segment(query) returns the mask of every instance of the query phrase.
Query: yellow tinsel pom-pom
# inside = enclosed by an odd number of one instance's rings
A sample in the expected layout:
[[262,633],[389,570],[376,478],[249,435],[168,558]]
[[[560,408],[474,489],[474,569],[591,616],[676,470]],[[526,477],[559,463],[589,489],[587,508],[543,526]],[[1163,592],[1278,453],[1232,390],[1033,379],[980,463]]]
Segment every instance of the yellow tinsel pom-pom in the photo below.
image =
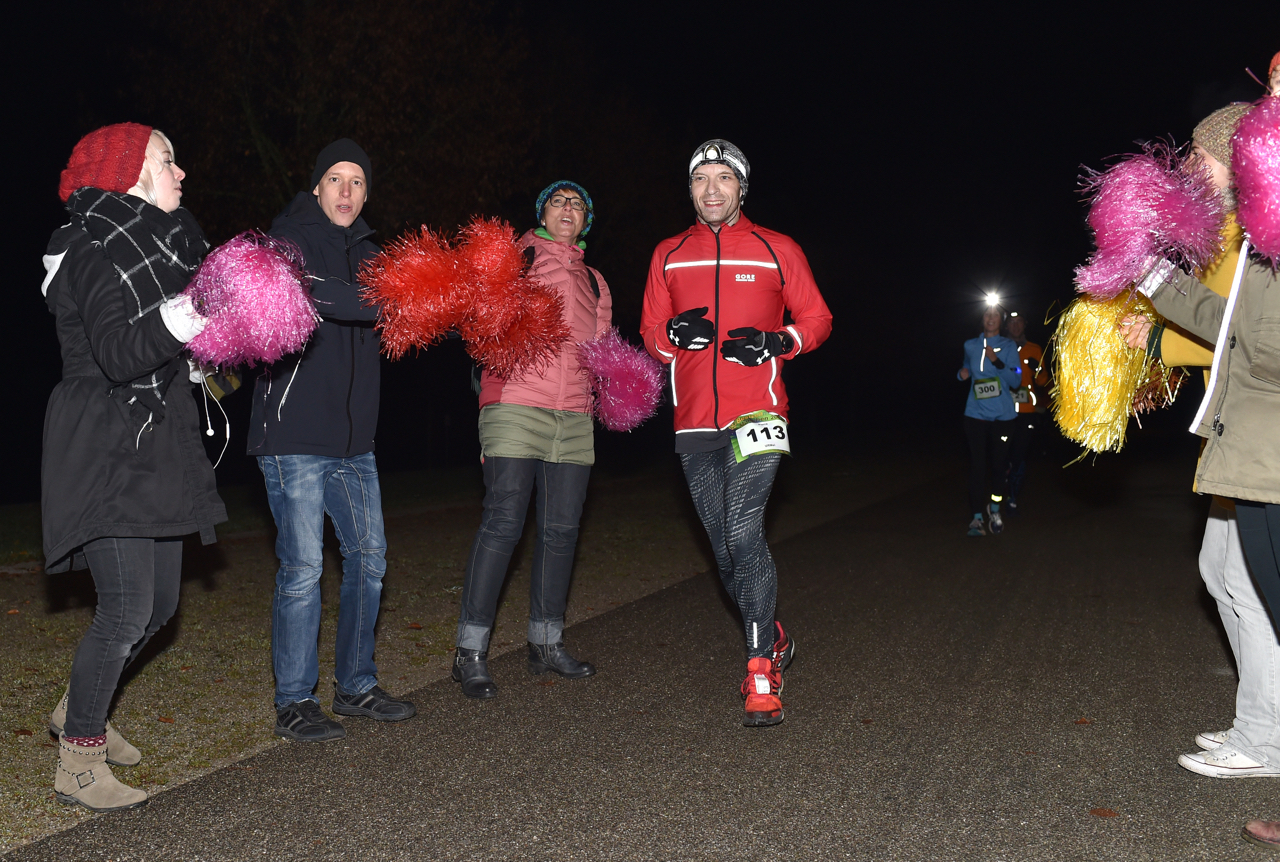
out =
[[1180,369],[1169,370],[1160,360],[1149,358],[1144,350],[1128,348],[1118,325],[1128,315],[1144,314],[1157,323],[1161,319],[1145,297],[1130,290],[1106,301],[1080,296],[1063,312],[1051,341],[1054,387],[1051,392],[1055,420],[1064,435],[1092,452],[1119,451],[1123,448],[1129,417],[1173,403],[1182,379]]

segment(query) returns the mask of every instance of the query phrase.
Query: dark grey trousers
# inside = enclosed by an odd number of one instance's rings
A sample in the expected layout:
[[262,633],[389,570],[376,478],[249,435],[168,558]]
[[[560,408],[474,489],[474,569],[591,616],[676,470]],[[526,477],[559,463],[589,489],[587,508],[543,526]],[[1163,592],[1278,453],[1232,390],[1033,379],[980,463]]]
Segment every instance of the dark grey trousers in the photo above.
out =
[[123,669],[136,658],[151,637],[171,618],[178,605],[181,577],[182,539],[116,538],[97,539],[83,546],[98,597],[93,623],[78,647],[72,666],[65,735],[75,737],[94,737],[104,733],[109,707]]
[[591,470],[589,466],[547,462],[536,459],[489,457],[482,464],[486,488],[482,520],[473,542],[461,598],[456,646],[466,649],[486,651],[499,599],[513,552],[522,535],[530,497],[536,489],[536,535],[530,587],[529,643],[552,644],[562,641],[565,614],[581,514]]

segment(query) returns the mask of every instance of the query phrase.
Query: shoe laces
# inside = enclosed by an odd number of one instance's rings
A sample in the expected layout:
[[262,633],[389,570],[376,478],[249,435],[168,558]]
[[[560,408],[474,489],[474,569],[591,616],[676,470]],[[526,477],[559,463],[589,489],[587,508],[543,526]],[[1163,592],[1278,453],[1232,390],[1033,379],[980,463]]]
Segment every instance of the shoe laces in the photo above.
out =
[[781,686],[781,678],[771,659],[764,657],[757,657],[748,661],[748,672],[740,688],[741,694],[745,697],[756,695],[764,696],[769,695],[776,696]]

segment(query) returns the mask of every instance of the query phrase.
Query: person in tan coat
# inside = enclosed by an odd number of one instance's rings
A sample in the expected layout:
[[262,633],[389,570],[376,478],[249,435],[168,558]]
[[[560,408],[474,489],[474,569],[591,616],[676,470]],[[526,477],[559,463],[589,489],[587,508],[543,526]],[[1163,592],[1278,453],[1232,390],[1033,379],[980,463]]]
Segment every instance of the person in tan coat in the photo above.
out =
[[[1241,546],[1234,501],[1229,497],[1214,495],[1199,557],[1200,571],[1209,593],[1215,599],[1239,673],[1234,720],[1231,729],[1199,732],[1194,741],[1204,751],[1181,755],[1178,763],[1192,771],[1213,777],[1240,777],[1280,774],[1280,645],[1265,605],[1255,586]],[[1228,297],[1238,268],[1244,233],[1234,218],[1234,197],[1231,187],[1231,136],[1250,105],[1232,104],[1212,113],[1197,126],[1192,140],[1196,156],[1208,165],[1231,209],[1222,233],[1223,253],[1199,277],[1200,282],[1218,296]],[[1175,324],[1154,326],[1147,334],[1145,321],[1130,333],[1130,346],[1144,347],[1168,366],[1203,367],[1207,386],[1214,353],[1209,343]]]
[[[1196,490],[1234,499],[1240,539],[1252,575],[1275,620],[1280,617],[1280,295],[1280,275],[1263,261],[1248,258],[1248,243],[1241,248],[1228,294],[1224,297],[1162,260],[1138,286],[1162,315],[1215,347],[1206,393],[1191,429],[1206,440],[1196,475]],[[1280,763],[1254,761],[1229,741],[1202,755],[1184,755],[1183,766],[1188,758],[1223,769],[1237,770],[1236,775],[1280,775]],[[1246,840],[1280,850],[1280,821],[1252,820],[1241,831]],[[1126,321],[1131,340],[1147,340],[1146,321]],[[1280,85],[1279,54],[1270,68],[1273,91]]]

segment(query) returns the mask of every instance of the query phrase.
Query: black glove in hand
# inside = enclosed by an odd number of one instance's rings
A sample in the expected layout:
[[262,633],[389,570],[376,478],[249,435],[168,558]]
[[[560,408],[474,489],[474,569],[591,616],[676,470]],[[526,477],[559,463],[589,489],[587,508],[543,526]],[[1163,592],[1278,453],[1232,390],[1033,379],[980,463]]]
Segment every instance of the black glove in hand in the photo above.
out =
[[712,345],[715,339],[715,324],[705,318],[709,306],[685,311],[668,321],[667,330],[668,337],[672,344],[681,349],[693,351],[703,350]]
[[726,360],[750,367],[758,366],[771,359],[789,353],[794,347],[794,338],[787,332],[762,332],[752,327],[743,327],[729,331],[730,338],[722,343],[721,352]]

